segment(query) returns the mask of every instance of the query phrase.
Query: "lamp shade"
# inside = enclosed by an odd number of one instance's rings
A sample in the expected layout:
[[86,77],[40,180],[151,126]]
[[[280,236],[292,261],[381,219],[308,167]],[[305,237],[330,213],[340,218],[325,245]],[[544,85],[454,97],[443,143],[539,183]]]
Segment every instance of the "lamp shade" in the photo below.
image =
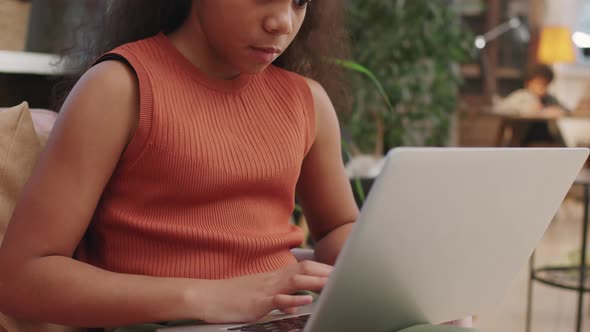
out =
[[572,33],[569,28],[562,26],[547,26],[542,29],[539,43],[538,56],[538,61],[545,64],[564,63],[570,63],[575,61],[575,56],[572,38]]

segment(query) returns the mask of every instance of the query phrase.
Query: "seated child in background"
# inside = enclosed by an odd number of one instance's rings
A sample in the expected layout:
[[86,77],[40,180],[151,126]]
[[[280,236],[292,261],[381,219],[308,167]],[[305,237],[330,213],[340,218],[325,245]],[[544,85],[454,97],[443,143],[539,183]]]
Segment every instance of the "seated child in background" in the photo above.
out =
[[[505,115],[516,115],[555,118],[563,116],[570,112],[569,110],[559,102],[557,98],[548,93],[548,87],[554,78],[554,72],[549,66],[542,64],[535,64],[527,68],[524,79],[524,88],[515,91],[495,104],[494,109],[494,113]],[[544,121],[525,125],[529,126],[520,131],[519,145],[529,145],[534,142],[555,142],[558,134],[555,128],[553,128]]]
[[499,114],[520,115],[534,114],[542,112],[544,114],[549,113],[554,116],[564,115],[569,110],[558,101],[556,97],[548,93],[548,87],[554,78],[554,72],[549,66],[542,64],[536,64],[527,68],[524,79],[524,88],[515,91],[494,105],[494,111]]

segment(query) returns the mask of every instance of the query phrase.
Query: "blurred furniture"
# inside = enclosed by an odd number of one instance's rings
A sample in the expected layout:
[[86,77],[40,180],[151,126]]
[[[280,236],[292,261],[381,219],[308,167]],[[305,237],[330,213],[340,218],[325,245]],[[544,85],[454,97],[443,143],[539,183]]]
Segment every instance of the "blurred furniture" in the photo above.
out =
[[65,66],[60,62],[60,58],[56,55],[38,53],[0,50],[0,107],[13,106],[19,104],[23,101],[28,101],[32,107],[45,108],[50,108],[51,103],[53,85],[66,73]]
[[497,115],[500,120],[500,125],[497,132],[495,146],[500,147],[515,147],[524,146],[526,137],[532,127],[538,124],[545,124],[547,128],[556,128],[555,132],[550,133],[553,137],[553,139],[549,141],[536,142],[535,146],[565,146],[565,144],[557,125],[560,118],[544,116],[540,114],[536,114],[532,115]]
[[590,201],[590,169],[584,168],[575,180],[574,185],[583,186],[584,192],[584,213],[583,220],[581,258],[579,266],[547,266],[535,268],[534,263],[535,253],[531,257],[529,267],[529,274],[526,319],[526,332],[531,332],[532,307],[533,295],[533,282],[536,281],[546,285],[566,290],[572,290],[576,292],[578,296],[578,303],[576,329],[577,332],[582,332],[583,301],[584,293],[590,292],[590,284],[586,277],[589,274],[590,270],[586,263],[587,235],[589,223],[589,217],[588,212]]
[[[462,10],[461,1],[455,0],[459,5],[458,10],[462,17],[464,24],[477,36],[475,41],[481,50],[479,61],[461,65],[461,72],[466,82],[463,88],[462,95],[482,95],[489,102],[495,94],[504,94],[513,90],[521,84],[523,75],[522,69],[528,61],[529,47],[529,38],[534,36],[540,25],[543,5],[542,0],[482,0],[478,11],[470,10]],[[485,48],[482,47],[481,39],[487,35],[492,38],[485,38]]]
[[61,62],[59,56],[50,54],[14,51],[0,50],[0,73],[7,74],[19,74],[42,75],[60,75],[65,72],[65,68]]
[[[502,116],[502,120],[496,141],[496,146],[505,146],[505,135],[508,130],[512,134],[507,146],[522,146],[526,144],[525,140],[532,130],[539,130],[547,132],[542,135],[551,140],[544,142],[539,142],[538,146],[565,146],[565,143],[558,127],[557,121],[562,117],[548,116],[542,112],[538,114],[512,115]],[[574,47],[571,37],[572,34],[570,29],[564,26],[555,25],[543,27],[540,34],[538,49],[536,53],[536,60],[542,63],[553,65],[562,65],[566,63],[571,63],[575,61]]]
[[[52,92],[56,82],[65,72],[59,56],[46,53],[36,53],[42,51],[46,52],[55,51],[57,47],[45,50],[42,46],[51,43],[61,42],[63,38],[53,31],[65,25],[64,21],[66,17],[60,13],[65,12],[64,0],[51,1],[50,6],[46,1],[0,0],[0,107],[17,105],[26,100],[32,107],[45,108],[52,106]],[[87,1],[76,1],[78,8]],[[51,27],[44,23],[52,23]],[[78,15],[80,20],[82,15]],[[50,16],[53,20],[49,21]]]
[[526,63],[530,63],[531,51],[535,45],[543,16],[543,0],[481,0],[481,6],[476,6],[476,10],[471,9],[460,11],[464,24],[476,35],[482,35],[514,17],[518,17],[528,31],[531,38],[529,42],[523,42],[520,29],[512,29],[496,39],[487,43],[481,57],[476,61],[469,63],[461,64],[460,69],[464,82],[460,92],[460,99],[458,129],[458,140],[460,146],[468,146],[479,147],[496,145],[496,134],[502,120],[497,117],[490,115],[488,110],[491,106],[495,95],[505,95],[523,86],[523,69]]

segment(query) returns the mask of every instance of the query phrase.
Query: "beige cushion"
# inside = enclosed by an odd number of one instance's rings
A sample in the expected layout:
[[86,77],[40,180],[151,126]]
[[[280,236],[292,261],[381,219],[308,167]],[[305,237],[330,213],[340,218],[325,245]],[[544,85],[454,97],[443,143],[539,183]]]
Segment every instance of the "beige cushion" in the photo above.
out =
[[1,111],[0,112],[0,244],[2,240],[16,201],[18,194],[30,175],[32,169],[41,150],[41,145],[34,128],[30,112],[26,103]]
[[[23,103],[17,106],[6,109],[0,109],[0,244],[2,240],[20,190],[27,180],[42,148],[41,142],[45,142],[55,119],[55,114],[49,111],[35,110],[36,124],[34,125],[27,103]],[[80,330],[51,324],[28,322],[17,320],[0,313],[0,331],[15,332],[67,332]],[[38,133],[35,128],[39,129]]]
[[28,322],[20,320],[17,320],[0,313],[0,332],[4,328],[6,332],[85,332],[85,330],[61,326],[52,324],[40,323]]

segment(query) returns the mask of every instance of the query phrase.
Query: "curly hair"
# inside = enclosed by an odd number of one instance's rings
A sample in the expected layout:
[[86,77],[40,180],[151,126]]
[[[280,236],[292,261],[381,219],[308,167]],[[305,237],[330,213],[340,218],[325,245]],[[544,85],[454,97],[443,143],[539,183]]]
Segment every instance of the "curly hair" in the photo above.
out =
[[545,64],[535,64],[527,66],[524,77],[524,82],[528,82],[535,78],[541,78],[545,79],[550,84],[553,80],[555,75],[551,67]]
[[[99,56],[121,45],[153,36],[160,32],[171,33],[181,26],[188,17],[192,4],[192,0],[156,0],[152,1],[136,0],[96,1],[87,0],[86,12],[90,13],[83,21],[83,25],[73,31],[69,44],[62,53],[71,76],[58,85],[54,91],[55,101],[55,109],[59,109],[76,82],[92,65]],[[341,112],[349,109],[347,86],[341,67],[329,60],[336,58],[349,58],[348,38],[344,26],[344,9],[342,0],[316,0],[310,3],[306,17],[298,34],[290,46],[273,64],[279,67],[295,72],[318,81],[324,87],[334,103],[337,110]]]

